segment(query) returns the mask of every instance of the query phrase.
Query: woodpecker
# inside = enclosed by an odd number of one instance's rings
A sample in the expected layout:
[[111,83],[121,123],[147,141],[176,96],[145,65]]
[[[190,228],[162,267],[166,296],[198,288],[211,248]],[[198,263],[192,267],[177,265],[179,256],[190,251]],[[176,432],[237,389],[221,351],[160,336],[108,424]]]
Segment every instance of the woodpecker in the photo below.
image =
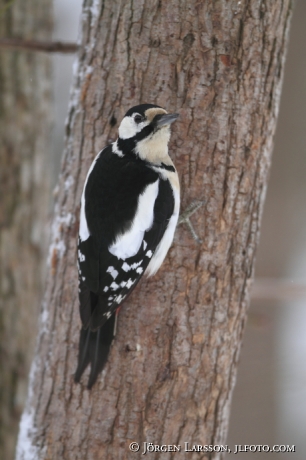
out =
[[179,215],[180,201],[180,189],[177,171],[168,153],[168,143],[170,139],[170,126],[179,116],[175,113],[168,113],[160,106],[149,104],[141,104],[128,110],[119,127],[117,140],[100,151],[88,171],[81,199],[80,223],[78,246],[79,299],[82,328],[80,334],[78,364],[74,380],[78,383],[86,367],[91,364],[88,388],[91,388],[105,365],[114,336],[117,316],[122,303],[135,287],[144,274],[149,277],[155,274],[161,265],[172,243]]

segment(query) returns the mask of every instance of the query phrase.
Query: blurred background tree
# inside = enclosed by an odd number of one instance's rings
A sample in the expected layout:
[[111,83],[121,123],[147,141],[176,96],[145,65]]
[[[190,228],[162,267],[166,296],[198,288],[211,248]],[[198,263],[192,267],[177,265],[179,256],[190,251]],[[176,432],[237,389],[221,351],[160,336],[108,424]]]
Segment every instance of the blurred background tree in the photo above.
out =
[[[260,241],[258,248],[253,295],[242,350],[231,414],[228,442],[240,444],[296,444],[298,450],[293,454],[283,454],[284,458],[304,459],[306,415],[306,209],[305,201],[306,193],[306,62],[304,58],[306,39],[306,2],[302,0],[295,0],[293,4],[293,13],[283,87],[270,176],[264,210]],[[272,453],[254,453],[251,457],[255,460],[269,460]],[[236,454],[237,460],[245,460],[246,454]]]
[[[45,267],[46,250],[49,232],[47,223],[50,203],[50,185],[52,181],[50,169],[52,102],[52,78],[50,57],[45,54],[0,49],[0,304],[0,459],[11,460],[14,455],[17,429],[26,394],[28,374],[37,332],[37,325]],[[0,37],[11,37],[46,40],[51,39],[52,23],[52,0],[10,1],[0,0]]]

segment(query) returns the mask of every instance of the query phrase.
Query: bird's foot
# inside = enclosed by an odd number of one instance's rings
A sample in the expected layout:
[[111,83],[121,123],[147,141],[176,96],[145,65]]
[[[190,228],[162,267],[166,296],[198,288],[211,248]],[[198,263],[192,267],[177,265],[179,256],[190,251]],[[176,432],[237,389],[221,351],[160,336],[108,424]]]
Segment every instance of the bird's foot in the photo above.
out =
[[190,218],[198,209],[204,205],[205,201],[196,200],[191,203],[184,212],[181,213],[178,220],[178,225],[183,224],[181,223],[186,223],[194,240],[198,243],[202,243],[202,241],[198,236],[194,229],[192,224],[190,220]]

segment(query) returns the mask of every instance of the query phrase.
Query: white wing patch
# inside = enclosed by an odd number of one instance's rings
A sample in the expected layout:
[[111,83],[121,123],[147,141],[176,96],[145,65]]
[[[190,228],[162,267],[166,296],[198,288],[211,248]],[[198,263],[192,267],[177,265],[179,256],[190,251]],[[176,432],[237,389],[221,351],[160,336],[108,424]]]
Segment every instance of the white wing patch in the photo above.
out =
[[80,252],[82,251],[78,250],[78,257],[80,262],[84,262],[85,260],[85,255]]
[[[123,234],[118,236],[114,244],[108,247],[109,252],[118,258],[124,260],[137,254],[138,250],[139,250],[144,237],[144,233],[152,227],[154,214],[154,205],[158,194],[159,186],[159,178],[155,182],[147,186],[138,200],[138,205],[134,220],[130,229]],[[128,272],[129,268],[126,265],[123,269]]]
[[122,301],[126,296],[127,295],[123,295],[121,294],[117,296],[115,300],[117,304],[121,303]]
[[136,279],[135,280],[129,279],[126,284],[126,286],[128,289],[135,283]]
[[114,280],[115,280],[119,273],[113,266],[110,266],[109,268],[108,266],[107,273],[111,273],[110,274]]
[[112,285],[111,283],[110,287],[112,290],[116,290],[120,287],[119,286],[116,282],[112,282]]
[[129,266],[126,262],[124,262],[121,268],[126,272],[128,272],[131,268],[130,264]]

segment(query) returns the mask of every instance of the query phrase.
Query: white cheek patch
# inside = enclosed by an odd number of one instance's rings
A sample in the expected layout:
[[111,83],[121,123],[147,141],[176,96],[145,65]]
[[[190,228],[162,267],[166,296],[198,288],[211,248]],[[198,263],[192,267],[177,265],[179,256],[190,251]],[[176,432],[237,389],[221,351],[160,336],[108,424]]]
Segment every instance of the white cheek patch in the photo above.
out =
[[137,132],[137,131],[134,120],[132,117],[125,117],[122,121],[120,125],[118,130],[119,132],[119,137],[122,139],[127,139],[133,137]]
[[139,132],[147,125],[150,123],[146,121],[138,124],[137,124],[132,116],[128,116],[124,117],[120,125],[118,130],[120,139],[128,139],[133,137]]
[[[122,235],[119,235],[114,244],[108,247],[109,252],[118,258],[124,260],[137,254],[139,250],[143,240],[145,232],[149,230],[152,227],[154,214],[154,205],[158,194],[159,186],[159,178],[155,182],[147,186],[142,195],[139,196],[137,210],[131,228]],[[128,271],[132,267],[127,265],[122,267],[124,271]]]

